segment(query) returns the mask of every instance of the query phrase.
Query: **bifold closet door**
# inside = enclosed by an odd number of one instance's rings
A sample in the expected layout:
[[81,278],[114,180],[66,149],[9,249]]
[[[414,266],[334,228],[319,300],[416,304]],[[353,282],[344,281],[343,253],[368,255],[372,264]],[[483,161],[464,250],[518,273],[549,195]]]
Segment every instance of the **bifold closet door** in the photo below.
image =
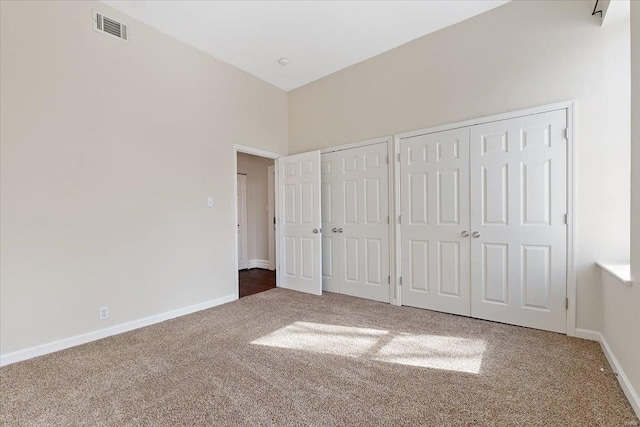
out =
[[340,234],[331,230],[342,223],[338,219],[340,215],[340,210],[339,206],[342,195],[342,175],[338,171],[340,166],[341,152],[333,152],[321,155],[321,198],[322,226],[323,230],[322,241],[322,283],[324,291],[339,293],[340,289],[339,254],[339,241]]
[[389,194],[388,183],[387,142],[322,155],[323,253],[323,282],[325,290],[385,302],[390,302],[389,267]]
[[469,186],[469,128],[422,135],[401,140],[400,144],[401,156],[400,160],[401,194],[402,305],[406,305],[470,316],[470,291]]
[[566,110],[557,111],[473,126],[470,131],[471,217],[471,255],[472,299],[471,312],[474,317],[558,332],[566,333],[566,315],[567,229],[565,221],[567,210],[567,169]]

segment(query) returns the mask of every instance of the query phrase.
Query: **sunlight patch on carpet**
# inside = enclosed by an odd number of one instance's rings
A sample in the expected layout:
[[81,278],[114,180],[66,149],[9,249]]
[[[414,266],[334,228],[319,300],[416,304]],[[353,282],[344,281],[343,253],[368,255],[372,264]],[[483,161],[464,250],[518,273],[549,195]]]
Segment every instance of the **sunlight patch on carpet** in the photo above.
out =
[[373,329],[307,322],[295,322],[291,324],[255,340],[251,344],[264,346],[367,359],[388,363],[477,374],[479,373],[486,344],[485,340],[444,336],[398,333],[386,330]]
[[480,370],[483,354],[486,349],[486,342],[482,340],[442,336],[402,334],[392,338],[390,342],[380,349],[375,360],[398,364],[478,374]]
[[355,357],[363,355],[377,344],[381,336],[388,334],[389,331],[304,322],[296,322],[250,343],[252,344],[321,353]]

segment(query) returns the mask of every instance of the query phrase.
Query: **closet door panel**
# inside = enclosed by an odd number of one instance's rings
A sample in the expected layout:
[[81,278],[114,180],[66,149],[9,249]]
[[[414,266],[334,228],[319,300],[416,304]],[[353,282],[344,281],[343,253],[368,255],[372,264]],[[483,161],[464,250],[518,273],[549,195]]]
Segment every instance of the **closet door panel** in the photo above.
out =
[[406,305],[464,315],[470,315],[469,238],[462,235],[469,230],[469,132],[466,128],[417,136],[401,140],[400,176],[402,221],[401,226],[402,276],[403,280],[402,303]]
[[282,214],[278,229],[280,267],[279,286],[289,289],[318,295],[322,295],[322,244],[320,231],[321,225],[321,178],[320,151],[313,151],[290,156],[282,157],[276,160],[276,165],[278,172],[278,202],[279,210]]
[[389,267],[389,226],[388,221],[389,207],[387,147],[387,142],[357,148],[322,154],[323,173],[322,177],[323,193],[323,256],[323,285],[325,290],[386,302],[390,302]]
[[331,231],[341,223],[340,216],[342,209],[340,205],[342,198],[341,174],[339,170],[340,163],[339,156],[335,153],[328,153],[321,156],[321,173],[322,237],[322,278],[323,290],[333,292],[339,292],[340,288],[339,255],[340,251],[339,244],[339,233]]
[[567,209],[566,143],[565,132],[567,122],[565,109],[475,126],[471,127],[471,228],[477,237],[471,239],[472,279],[472,316],[491,320],[559,332],[566,332],[566,250],[567,246],[565,216]]
[[390,302],[389,276],[389,226],[387,222],[389,210],[387,142],[343,151],[342,164],[343,200],[341,204],[344,221],[340,235],[343,243],[340,269],[344,274],[340,283],[340,293],[386,302]]

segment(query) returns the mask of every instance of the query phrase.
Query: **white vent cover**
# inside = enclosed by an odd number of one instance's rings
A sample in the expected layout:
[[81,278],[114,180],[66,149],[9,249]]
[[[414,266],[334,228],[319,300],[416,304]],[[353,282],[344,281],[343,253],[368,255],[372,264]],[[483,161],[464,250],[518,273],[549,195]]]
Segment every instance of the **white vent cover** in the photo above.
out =
[[106,16],[100,12],[93,10],[93,29],[98,32],[106,35],[120,39],[128,43],[129,35],[129,31],[127,25],[124,24]]

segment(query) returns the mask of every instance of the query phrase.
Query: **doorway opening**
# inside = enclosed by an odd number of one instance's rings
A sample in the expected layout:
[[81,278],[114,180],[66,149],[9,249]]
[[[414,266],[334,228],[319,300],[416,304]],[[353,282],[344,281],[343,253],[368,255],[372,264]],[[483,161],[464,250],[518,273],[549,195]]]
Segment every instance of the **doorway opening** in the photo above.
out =
[[268,290],[276,287],[276,253],[275,230],[276,224],[275,201],[275,163],[274,158],[248,153],[236,147],[236,179],[237,209],[236,213],[237,233],[238,297],[240,298]]

